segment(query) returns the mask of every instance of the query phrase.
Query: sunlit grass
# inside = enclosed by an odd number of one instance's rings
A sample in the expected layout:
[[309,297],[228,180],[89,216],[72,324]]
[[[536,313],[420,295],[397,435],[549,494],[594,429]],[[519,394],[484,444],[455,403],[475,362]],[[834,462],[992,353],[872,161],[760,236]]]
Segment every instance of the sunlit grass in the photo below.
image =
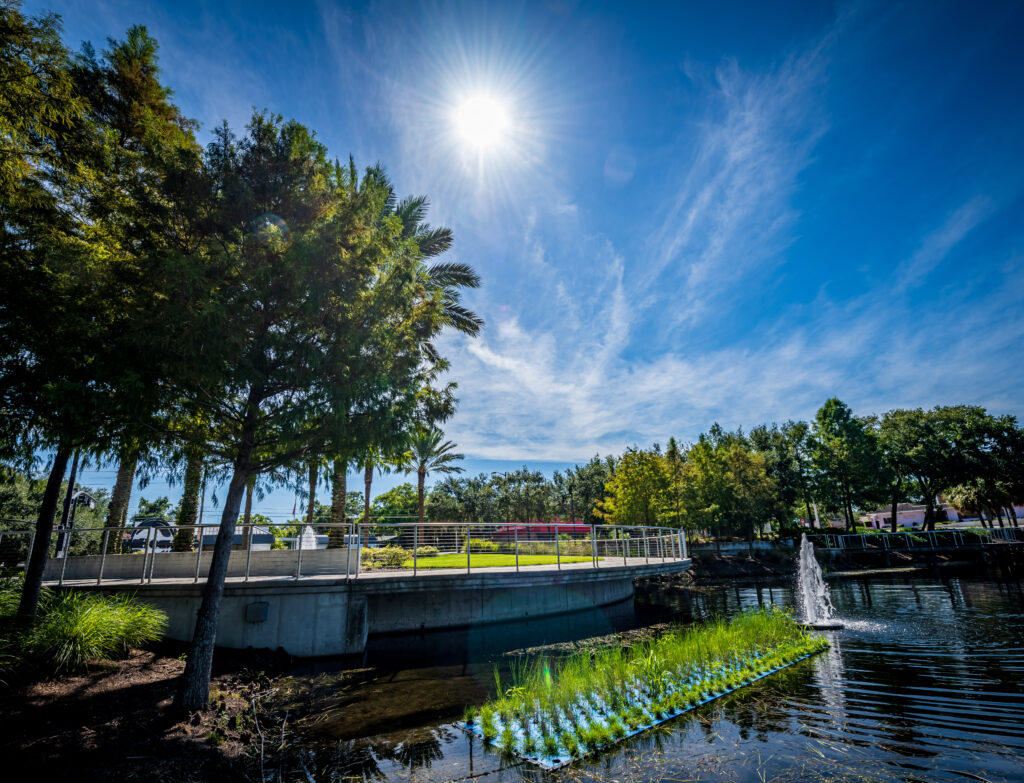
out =
[[[417,564],[418,569],[457,568],[467,568],[467,556],[463,554],[444,554],[430,557],[419,558]],[[517,565],[515,554],[492,553],[470,553],[470,566],[475,568],[513,566]],[[519,566],[544,565],[554,565],[559,561],[555,555],[528,555],[520,554],[519,559]],[[590,562],[592,558],[577,556],[562,556],[561,563]],[[413,559],[409,558],[403,563],[403,568],[413,568]]]

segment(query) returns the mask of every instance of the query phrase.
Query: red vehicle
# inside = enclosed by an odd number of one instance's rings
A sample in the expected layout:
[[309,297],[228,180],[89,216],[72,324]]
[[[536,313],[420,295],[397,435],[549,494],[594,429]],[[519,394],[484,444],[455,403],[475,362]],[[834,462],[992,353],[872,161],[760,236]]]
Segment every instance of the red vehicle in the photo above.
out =
[[562,522],[554,521],[550,523],[533,522],[525,523],[515,523],[497,528],[491,536],[493,541],[508,542],[515,540],[518,529],[518,541],[554,541],[556,536],[568,536],[572,538],[585,538],[589,536],[591,530],[590,526],[575,522]]

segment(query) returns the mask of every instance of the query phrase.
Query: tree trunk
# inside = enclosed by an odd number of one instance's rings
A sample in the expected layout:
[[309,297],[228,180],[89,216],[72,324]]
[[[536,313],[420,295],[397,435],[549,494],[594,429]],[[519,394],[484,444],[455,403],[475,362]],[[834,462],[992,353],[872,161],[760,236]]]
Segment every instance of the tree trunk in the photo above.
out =
[[1005,528],[1003,516],[1001,510],[996,506],[995,511],[996,515],[1000,528]]
[[39,603],[43,574],[48,557],[49,540],[53,527],[61,486],[71,452],[71,446],[61,443],[57,449],[45,489],[37,520],[34,540],[28,563],[22,595],[15,621],[20,625],[28,625],[33,620]]
[[202,482],[203,458],[203,452],[195,447],[186,449],[186,462],[184,480],[183,494],[175,524],[177,528],[172,543],[172,550],[179,552],[191,551],[195,538],[194,531],[198,515],[200,494]]
[[[139,451],[134,450],[120,460],[105,523],[105,527],[111,530],[120,530],[124,525],[130,500]],[[108,542],[107,547],[108,551],[120,551],[121,538],[111,533],[106,533]]]
[[986,522],[982,509],[979,507],[977,511],[980,523],[983,528],[987,528],[990,526]]
[[71,535],[68,531],[71,512],[80,456],[80,451],[76,450],[73,459],[64,499],[60,521],[58,527],[58,533],[54,556],[56,557],[60,551],[68,546],[70,542],[65,542],[65,536]]
[[371,463],[364,468],[364,523],[369,524],[370,518],[370,497],[373,474],[373,464]]
[[898,490],[894,489],[891,504],[891,512],[890,529],[892,533],[898,533]]
[[809,527],[813,530],[815,528],[814,519],[811,512],[811,508],[809,499],[805,497],[805,506],[807,514]]
[[930,531],[934,531],[934,495],[930,492],[925,492],[926,508],[922,529]]
[[242,535],[242,549],[248,551],[251,545],[251,534],[252,506],[256,479],[256,475],[250,475],[246,483],[245,488],[243,520],[244,524]]
[[347,520],[347,510],[346,506],[347,500],[347,460],[335,459],[333,463],[332,492],[331,519],[332,524],[341,526],[331,528],[328,539],[328,548],[337,548],[345,546],[345,538],[346,530],[344,526]]
[[1008,511],[1010,516],[1012,520],[1012,524],[1015,529],[1019,527],[1017,514],[1014,505],[1011,503],[1008,507]]
[[309,502],[307,512],[307,524],[312,526],[314,521],[315,509],[316,488],[319,480],[319,461],[314,461],[309,464],[308,488],[309,490]]
[[252,433],[246,433],[233,472],[203,593],[203,599],[198,612],[192,641],[181,685],[176,697],[176,705],[180,708],[192,712],[206,708],[209,701],[210,678],[219,613],[238,516],[249,473],[252,450]]
[[424,490],[426,471],[421,469],[417,471],[418,477],[418,521],[421,526],[424,522]]

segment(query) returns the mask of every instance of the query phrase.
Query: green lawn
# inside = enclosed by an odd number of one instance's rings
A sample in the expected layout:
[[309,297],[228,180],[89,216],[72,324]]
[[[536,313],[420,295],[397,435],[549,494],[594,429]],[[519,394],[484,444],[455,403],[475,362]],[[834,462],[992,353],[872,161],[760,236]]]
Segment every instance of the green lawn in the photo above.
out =
[[[450,568],[466,568],[467,558],[465,554],[444,554],[435,556],[418,558],[417,565],[419,569]],[[516,559],[514,554],[491,553],[471,553],[471,567],[486,567],[515,566]],[[520,554],[519,559],[520,566],[543,565],[555,565],[559,560],[553,555],[530,555]],[[591,557],[571,556],[561,556],[561,563],[589,562]],[[412,558],[404,562],[404,568],[413,568]]]

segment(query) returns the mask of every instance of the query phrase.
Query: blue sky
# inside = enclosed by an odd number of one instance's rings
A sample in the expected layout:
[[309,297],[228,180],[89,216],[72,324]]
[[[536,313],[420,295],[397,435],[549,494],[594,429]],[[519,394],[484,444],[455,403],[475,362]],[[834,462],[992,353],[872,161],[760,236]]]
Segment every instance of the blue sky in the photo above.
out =
[[[208,130],[223,118],[241,128],[252,106],[266,107],[313,127],[334,154],[385,164],[400,191],[431,196],[431,219],[455,229],[455,257],[476,266],[485,283],[468,301],[488,322],[479,339],[451,338],[443,343],[460,389],[460,410],[446,427],[473,472],[527,465],[546,470],[632,445],[692,438],[716,420],[729,428],[810,416],[828,396],[838,395],[860,413],[970,401],[1000,413],[1024,414],[1024,177],[1024,7],[1017,3],[577,3],[566,0],[524,4],[87,2],[26,3],[62,13],[68,42],[103,41],[143,22],[160,42],[163,73],[183,110]],[[496,147],[478,152],[455,132],[455,112],[467,95],[490,95],[506,109],[509,127]],[[293,501],[275,492],[265,510],[288,513]]]

